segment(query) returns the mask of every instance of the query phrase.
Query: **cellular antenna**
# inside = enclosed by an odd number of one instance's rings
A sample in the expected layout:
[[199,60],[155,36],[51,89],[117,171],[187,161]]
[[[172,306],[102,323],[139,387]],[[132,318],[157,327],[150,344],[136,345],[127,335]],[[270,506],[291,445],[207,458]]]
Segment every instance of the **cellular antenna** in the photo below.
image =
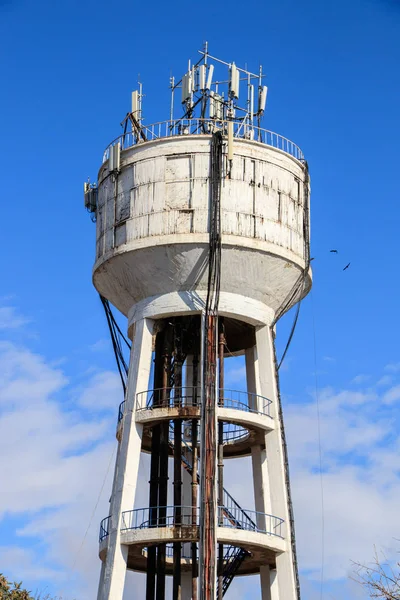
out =
[[214,70],[214,65],[210,64],[208,68],[208,73],[206,82],[205,91],[207,90],[207,91],[211,90],[213,76]]
[[239,75],[239,71],[236,66],[233,62],[230,68],[230,77],[229,88],[231,98],[238,99],[239,97],[239,88],[240,82]]
[[263,86],[259,88],[259,95],[258,112],[261,116],[264,113],[266,105],[268,89],[267,86]]

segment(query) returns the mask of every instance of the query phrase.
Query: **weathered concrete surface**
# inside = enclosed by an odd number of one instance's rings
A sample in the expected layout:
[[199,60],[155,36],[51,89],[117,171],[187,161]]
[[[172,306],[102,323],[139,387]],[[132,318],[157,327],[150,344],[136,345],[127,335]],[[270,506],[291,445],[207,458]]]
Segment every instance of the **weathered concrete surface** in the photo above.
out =
[[[115,182],[108,175],[108,163],[103,164],[99,174],[99,199],[98,203],[96,260],[93,275],[95,287],[125,314],[137,303],[146,298],[176,292],[206,291],[207,279],[206,271],[209,210],[210,136],[195,135],[158,140],[141,144],[122,152],[121,172]],[[304,169],[301,163],[289,155],[260,143],[235,139],[232,178],[224,178],[221,197],[223,246],[221,292],[242,294],[259,301],[276,310],[290,291],[304,265],[303,225],[304,213],[303,183]]]

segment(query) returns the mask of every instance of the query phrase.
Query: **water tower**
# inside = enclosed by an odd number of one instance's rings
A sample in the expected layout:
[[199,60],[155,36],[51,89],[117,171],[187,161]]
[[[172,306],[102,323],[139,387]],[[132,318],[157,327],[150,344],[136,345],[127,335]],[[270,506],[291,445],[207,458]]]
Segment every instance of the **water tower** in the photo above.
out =
[[[96,258],[92,281],[101,296],[127,317],[131,351],[124,401],[119,408],[117,432],[118,448],[109,514],[101,523],[99,553],[102,562],[98,600],[122,600],[126,569],[146,573],[146,600],[221,600],[235,576],[259,574],[262,600],[300,600],[300,596],[285,437],[279,391],[274,335],[276,321],[309,291],[311,284],[309,252],[309,176],[302,152],[293,142],[261,127],[267,92],[261,67],[257,74],[211,56],[206,48],[178,82],[171,78],[171,107],[169,120],[147,126],[142,116],[142,89],[132,93],[132,109],[123,122],[124,132],[106,148],[96,185],[85,184],[85,204],[96,220]],[[224,463],[247,455],[252,460],[254,507],[240,506],[224,485]],[[232,355],[245,355],[247,392],[230,391],[224,383],[224,358]],[[149,476],[140,486],[148,486],[148,504],[135,507],[140,453],[150,453]]]

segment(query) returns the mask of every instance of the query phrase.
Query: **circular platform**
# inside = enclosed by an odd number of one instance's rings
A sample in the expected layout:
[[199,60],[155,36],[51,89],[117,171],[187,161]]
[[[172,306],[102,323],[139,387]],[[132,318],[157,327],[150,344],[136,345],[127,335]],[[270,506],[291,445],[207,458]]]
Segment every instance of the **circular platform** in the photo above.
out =
[[[224,458],[248,456],[251,452],[251,447],[255,445],[263,446],[265,433],[274,429],[275,424],[271,414],[272,409],[270,400],[262,396],[241,391],[224,389],[220,390],[217,409],[217,418],[224,423]],[[201,413],[201,388],[172,388],[168,390],[147,390],[136,395],[136,422],[143,424],[142,451],[151,452],[151,444],[152,428],[165,421],[173,421],[178,418],[184,421],[183,431],[190,426],[193,419],[200,419]],[[121,439],[126,402],[122,402],[119,408],[117,431],[117,439]],[[173,439],[173,425],[171,425],[171,442]],[[172,443],[169,451],[173,454]]]
[[[257,573],[262,565],[268,564],[275,569],[276,555],[286,550],[286,542],[283,536],[284,530],[284,521],[278,517],[241,509],[237,506],[218,507],[218,515],[221,525],[217,527],[217,542],[224,544],[225,566],[241,553],[241,564],[237,574],[241,575]],[[121,543],[129,545],[128,560],[128,568],[132,570],[146,572],[147,566],[147,550],[149,546],[166,544],[166,574],[172,574],[172,543],[182,543],[181,567],[183,571],[191,569],[190,543],[199,541],[198,510],[195,524],[193,522],[192,507],[180,507],[182,513],[176,525],[175,507],[157,507],[164,512],[158,518],[154,518],[149,508],[123,512],[121,534]],[[109,516],[101,523],[99,554],[102,560],[106,558],[110,520]]]

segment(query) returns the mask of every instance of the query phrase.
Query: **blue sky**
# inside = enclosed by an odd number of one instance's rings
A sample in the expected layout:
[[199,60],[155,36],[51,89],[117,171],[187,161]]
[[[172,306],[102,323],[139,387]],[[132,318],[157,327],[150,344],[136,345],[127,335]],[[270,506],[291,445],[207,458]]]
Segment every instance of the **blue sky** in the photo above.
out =
[[[320,403],[325,501],[325,561],[323,599],[363,598],[360,590],[349,581],[352,560],[369,561],[376,546],[394,557],[399,536],[397,503],[400,487],[397,456],[400,444],[398,414],[400,369],[398,299],[398,188],[399,120],[400,3],[393,0],[338,0],[334,2],[279,0],[222,5],[206,0],[200,5],[85,0],[64,2],[5,0],[0,1],[0,30],[2,90],[0,97],[2,187],[2,258],[0,302],[0,446],[4,467],[0,500],[0,569],[35,589],[54,591],[69,600],[93,599],[100,565],[96,555],[98,522],[108,512],[109,476],[95,512],[95,504],[115,448],[114,430],[120,391],[101,307],[91,283],[95,229],[83,208],[82,185],[89,175],[95,181],[104,148],[120,131],[119,124],[129,108],[130,95],[139,74],[145,91],[144,113],[147,124],[169,118],[169,74],[180,76],[206,39],[213,54],[256,70],[262,61],[270,90],[264,125],[299,144],[309,162],[312,187],[312,243],[314,290],[301,307],[301,319],[281,375],[289,442],[304,600],[320,600],[321,542],[321,510],[315,391],[315,372]],[[258,598],[257,593],[244,580],[233,583],[229,598]],[[278,347],[281,352],[293,317],[289,315],[278,327]],[[238,363],[231,367],[231,385],[243,387]],[[235,494],[245,503],[245,491],[233,483]],[[94,515],[82,548],[81,543],[94,510]]]

